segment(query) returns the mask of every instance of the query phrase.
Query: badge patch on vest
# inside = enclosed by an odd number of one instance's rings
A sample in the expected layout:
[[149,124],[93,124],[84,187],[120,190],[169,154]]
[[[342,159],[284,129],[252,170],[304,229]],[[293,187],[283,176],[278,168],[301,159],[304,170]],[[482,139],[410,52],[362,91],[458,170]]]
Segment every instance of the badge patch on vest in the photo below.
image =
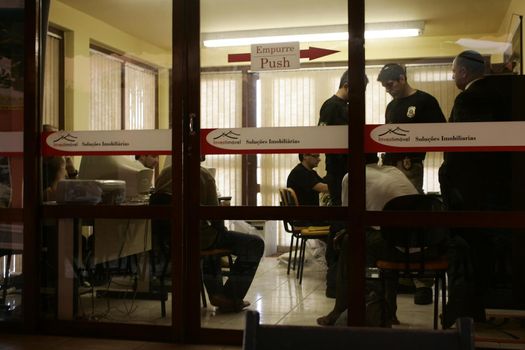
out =
[[413,118],[415,116],[416,112],[416,106],[412,106],[408,107],[408,108],[406,116],[409,118]]
[[403,168],[406,170],[410,170],[412,167],[412,163],[410,158],[406,157],[405,157],[402,162]]

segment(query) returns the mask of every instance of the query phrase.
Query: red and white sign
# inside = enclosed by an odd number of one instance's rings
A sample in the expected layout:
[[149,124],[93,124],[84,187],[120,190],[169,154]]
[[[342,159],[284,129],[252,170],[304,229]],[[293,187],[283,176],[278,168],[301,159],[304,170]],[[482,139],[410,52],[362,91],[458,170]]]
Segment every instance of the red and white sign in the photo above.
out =
[[[402,152],[445,151],[453,152],[484,151],[525,151],[525,122],[508,122],[442,123],[365,125],[365,152]],[[348,126],[313,126],[308,127],[237,128],[213,129],[201,129],[201,154],[207,154],[305,153],[309,152],[324,153],[348,153]],[[97,131],[61,131],[43,135],[42,144],[42,152],[44,156],[65,155],[170,154],[172,149],[171,140],[171,130],[157,130]],[[0,156],[23,155],[23,132],[0,132]]]
[[[313,60],[336,53],[341,51],[314,47],[309,47],[308,49],[304,49],[300,50],[300,58],[303,59]],[[237,54],[228,54],[228,63],[243,62],[247,62],[251,61],[251,53],[239,53]]]
[[299,69],[300,67],[300,51],[299,42],[291,42],[287,43],[259,44],[251,44],[251,70],[255,71],[259,71]]
[[483,122],[461,123],[432,123],[369,125],[366,126],[365,143],[365,150],[369,152],[381,152],[440,151],[525,151],[525,122],[517,121],[515,122]]
[[43,146],[43,155],[95,155],[142,154],[171,154],[171,130],[119,130],[115,131],[60,131],[44,135]]
[[302,152],[337,153],[346,153],[348,148],[347,135],[347,126],[323,126],[319,127],[287,127],[253,128],[209,129],[201,130],[201,153],[208,154],[245,154],[268,153],[298,153]]

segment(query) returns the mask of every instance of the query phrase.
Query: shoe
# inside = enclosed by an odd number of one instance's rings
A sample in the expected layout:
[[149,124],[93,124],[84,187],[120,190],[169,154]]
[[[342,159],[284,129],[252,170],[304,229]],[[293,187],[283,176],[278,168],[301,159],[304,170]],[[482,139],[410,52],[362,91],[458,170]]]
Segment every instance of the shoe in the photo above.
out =
[[333,310],[330,313],[325,316],[319,317],[317,320],[317,324],[321,326],[330,326],[334,325],[339,317],[340,317],[341,313]]
[[433,300],[433,296],[432,289],[428,287],[424,287],[420,288],[417,288],[415,293],[414,296],[414,304],[421,305],[427,305],[432,304]]
[[240,300],[236,302],[231,306],[226,306],[218,307],[217,310],[220,313],[236,313],[240,312],[245,308],[251,305],[250,302],[244,300]]
[[325,292],[325,295],[327,298],[334,299],[336,298],[336,292],[334,288],[327,288]]
[[239,300],[230,299],[222,295],[214,295],[209,297],[210,304],[216,307],[219,312],[224,313],[240,312],[245,308],[251,305],[249,301]]
[[391,323],[393,325],[400,325],[400,321],[398,319],[396,315],[395,314],[392,318]]
[[444,329],[450,328],[454,326],[458,318],[463,317],[468,317],[472,318],[475,323],[486,323],[486,315],[484,307],[474,302],[470,301],[471,302],[455,303],[447,303],[446,307],[445,318],[441,313],[439,316],[442,325]]

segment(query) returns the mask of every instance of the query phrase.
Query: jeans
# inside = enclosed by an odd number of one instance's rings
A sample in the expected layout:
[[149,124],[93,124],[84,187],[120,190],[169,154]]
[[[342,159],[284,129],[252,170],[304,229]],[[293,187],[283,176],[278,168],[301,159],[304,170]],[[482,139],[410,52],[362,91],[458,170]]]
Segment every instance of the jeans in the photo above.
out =
[[203,265],[203,276],[205,285],[209,295],[223,295],[228,298],[234,300],[242,300],[247,293],[252,282],[260,261],[264,252],[264,242],[259,236],[231,231],[221,232],[211,249],[228,249],[232,250],[232,254],[236,257],[233,264],[230,268],[229,275],[227,281],[223,284],[223,278],[220,257],[212,256],[204,258]]

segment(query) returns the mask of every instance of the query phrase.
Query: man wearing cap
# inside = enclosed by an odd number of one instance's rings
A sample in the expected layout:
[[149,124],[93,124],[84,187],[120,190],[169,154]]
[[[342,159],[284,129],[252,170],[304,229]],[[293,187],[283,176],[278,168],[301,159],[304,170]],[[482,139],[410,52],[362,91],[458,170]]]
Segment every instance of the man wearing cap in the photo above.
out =
[[[434,123],[447,122],[437,100],[431,95],[423,91],[412,88],[408,82],[405,69],[401,65],[394,63],[389,63],[382,68],[377,79],[393,98],[393,99],[387,106],[385,114],[385,120],[387,124],[412,123]],[[414,185],[419,193],[423,193],[423,163],[426,153],[420,152],[418,153],[387,153],[383,154],[383,164],[394,166],[401,170]],[[414,283],[416,290],[414,297],[414,303],[420,305],[432,304],[432,280],[420,279],[414,279]]]
[[[382,68],[377,79],[393,98],[393,99],[387,106],[385,114],[385,121],[387,124],[412,123],[434,123],[447,122],[437,100],[431,95],[423,91],[412,88],[408,82],[405,70],[401,65],[394,63],[389,63]],[[385,153],[383,156],[383,164],[395,166],[399,168],[410,180],[419,192],[423,194],[423,161],[425,157],[424,151],[417,153]]]
[[[511,154],[507,152],[444,152],[444,161],[439,170],[439,179],[444,202],[449,210],[509,210],[511,202]],[[512,119],[511,103],[505,103],[505,95],[488,79],[484,78],[485,62],[482,56],[476,51],[468,50],[460,53],[453,61],[453,78],[458,88],[462,90],[455,99],[449,122],[484,122],[507,121]],[[472,316],[476,322],[485,320],[484,300],[491,280],[494,263],[494,250],[498,237],[507,234],[494,229],[480,228],[457,228],[452,232],[464,238],[470,248],[473,273],[467,274],[474,277],[466,282],[469,288],[459,289],[454,288],[454,281],[450,281],[449,295],[458,303],[449,303],[443,325],[449,328],[458,316]],[[458,290],[460,295],[453,295]]]

